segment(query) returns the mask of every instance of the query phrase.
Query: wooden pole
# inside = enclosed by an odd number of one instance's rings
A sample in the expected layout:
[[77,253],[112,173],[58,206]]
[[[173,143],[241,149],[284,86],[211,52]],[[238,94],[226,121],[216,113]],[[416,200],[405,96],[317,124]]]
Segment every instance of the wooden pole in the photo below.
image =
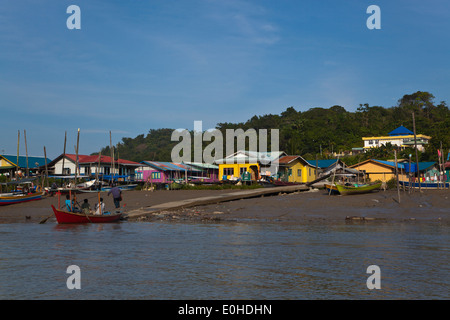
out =
[[113,178],[112,176],[113,168],[113,160],[114,154],[113,156],[112,142],[112,138],[111,131],[109,131],[110,139],[110,148],[111,164],[110,172],[111,178],[111,184],[112,186],[112,182]]
[[411,186],[412,182],[411,175],[411,159],[412,155],[410,153],[409,155],[409,170],[408,174],[409,180],[409,193],[411,193]]
[[65,160],[66,148],[67,135],[67,131],[65,131],[64,147],[63,152],[62,170],[62,173],[60,174],[64,175],[64,164]]
[[318,178],[318,156],[316,153],[316,169],[315,174],[316,172],[315,176],[315,180],[319,179]]
[[26,177],[30,176],[29,175],[29,171],[28,158],[27,145],[26,130],[24,130],[25,147],[26,151]]
[[17,151],[17,155],[16,168],[17,166],[16,171],[16,179],[20,178],[19,177],[18,174],[19,168],[20,170],[19,163],[19,153],[20,137],[20,130],[18,130],[18,134]]
[[46,153],[46,148],[44,145],[44,149],[45,165],[45,174],[46,182],[46,186],[49,187],[48,174],[47,158]]
[[[100,168],[101,156],[101,151],[99,152],[99,156],[98,163],[96,173],[96,180],[100,187],[101,185],[100,186],[99,175]],[[98,189],[101,190],[101,187]]]
[[445,175],[445,162],[443,150],[442,144],[442,140],[440,143],[441,151],[441,156],[442,160],[441,161],[442,169],[441,173],[443,185],[443,189],[445,189],[446,182]]
[[419,185],[419,192],[421,192],[421,184],[420,177],[419,164],[418,153],[417,144],[416,133],[415,120],[415,116],[413,111],[412,115],[413,123],[414,140],[416,159],[416,174],[418,179]]
[[397,155],[397,150],[394,150],[395,160],[395,170],[396,174],[397,188],[398,196],[398,200],[399,204],[401,202],[400,195],[399,181],[398,176],[398,172]]
[[336,171],[337,165],[339,160],[339,156],[338,155],[337,159],[334,172],[333,176],[332,181],[329,192],[329,195],[331,195],[331,192],[334,184]]
[[76,160],[75,177],[75,186],[77,183],[78,175],[80,174],[79,169],[79,158],[78,160],[79,152],[79,142],[80,132],[80,128],[78,128],[77,138],[76,155]]

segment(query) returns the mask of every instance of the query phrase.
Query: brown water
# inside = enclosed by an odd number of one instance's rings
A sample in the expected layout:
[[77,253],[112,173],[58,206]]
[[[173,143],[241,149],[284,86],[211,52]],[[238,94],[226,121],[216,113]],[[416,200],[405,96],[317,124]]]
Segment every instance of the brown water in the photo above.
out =
[[[0,225],[0,299],[449,299],[449,227],[438,223],[362,224],[349,224],[323,225],[316,223],[305,225],[285,225],[257,222],[243,223],[137,223],[124,222],[116,224],[94,225],[69,225],[22,223]],[[366,268],[371,265],[378,265],[381,270],[381,289],[368,290]],[[79,266],[81,273],[81,289],[68,290],[66,268],[71,265]]]

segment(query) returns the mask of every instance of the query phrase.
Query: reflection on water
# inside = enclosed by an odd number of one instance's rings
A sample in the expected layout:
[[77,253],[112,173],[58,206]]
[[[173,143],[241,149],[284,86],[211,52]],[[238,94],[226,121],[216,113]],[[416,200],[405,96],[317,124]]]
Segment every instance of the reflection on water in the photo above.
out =
[[[95,225],[19,224],[0,224],[0,299],[448,299],[449,277],[449,227],[437,224],[389,224],[289,225],[258,223],[126,223]],[[366,284],[367,276],[366,270],[369,265],[378,265],[381,269],[381,290],[368,290]],[[78,265],[81,270],[81,290],[69,290],[66,286],[67,275],[66,270],[69,265]]]

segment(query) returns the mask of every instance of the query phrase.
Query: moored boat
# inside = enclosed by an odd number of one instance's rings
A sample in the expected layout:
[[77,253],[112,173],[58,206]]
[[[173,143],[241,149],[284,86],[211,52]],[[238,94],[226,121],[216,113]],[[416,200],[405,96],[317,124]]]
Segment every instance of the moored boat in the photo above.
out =
[[[426,182],[420,182],[420,188],[427,189],[438,189],[449,188],[450,186],[450,182],[439,182],[441,183],[435,182],[430,182],[424,181]],[[400,179],[399,183],[403,186],[408,187],[406,188],[411,187],[415,189],[419,189],[419,182],[414,182],[410,183],[409,181],[401,181]]]
[[122,214],[121,212],[113,214],[105,212],[104,214],[100,215],[88,215],[84,213],[80,212],[70,212],[62,210],[56,209],[52,204],[51,206],[58,223],[60,224],[81,223],[108,223],[115,222],[119,221]]
[[10,193],[6,194],[0,194],[0,205],[7,205],[25,202],[31,201],[40,200],[44,194],[43,192],[37,192],[39,193],[19,194]]
[[[123,185],[117,185],[118,188],[123,191],[127,191],[135,189],[137,186],[137,184],[127,184]],[[106,186],[108,187],[103,187],[102,186],[101,191],[109,191],[113,188],[110,186]]]
[[327,182],[324,186],[327,192],[327,193],[332,194],[339,194],[339,192],[335,184],[327,184]]
[[354,186],[344,185],[337,184],[336,187],[340,194],[343,195],[362,194],[371,192],[377,190],[379,190],[382,184],[381,182],[379,183],[370,184],[362,185],[358,185]]

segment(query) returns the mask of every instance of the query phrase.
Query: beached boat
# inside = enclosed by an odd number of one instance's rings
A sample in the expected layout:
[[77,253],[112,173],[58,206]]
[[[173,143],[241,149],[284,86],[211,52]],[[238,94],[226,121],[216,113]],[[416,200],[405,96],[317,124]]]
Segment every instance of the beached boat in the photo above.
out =
[[325,183],[324,186],[328,194],[339,194],[339,192],[335,184],[329,184]]
[[[420,182],[420,188],[427,189],[443,189],[444,187],[444,182],[439,183],[437,182],[428,182],[424,181],[426,182]],[[400,179],[399,183],[403,186],[407,187],[407,188],[411,186],[412,188],[419,189],[419,182],[414,182],[410,184],[409,181],[401,181]],[[450,186],[450,182],[445,182],[445,188],[449,188]]]
[[15,193],[6,193],[0,194],[0,205],[7,205],[25,202],[31,201],[40,200],[44,194],[44,192],[39,192],[37,193],[31,193],[27,194],[19,193],[21,194]]
[[112,214],[107,212],[101,215],[88,215],[84,213],[68,212],[69,211],[60,210],[56,209],[52,204],[51,206],[58,223],[60,224],[83,223],[108,223],[115,222],[119,221],[122,214],[121,212]]
[[[137,184],[127,184],[123,185],[119,185],[117,186],[120,190],[125,191],[134,190],[137,186]],[[103,187],[102,186],[101,191],[109,191],[113,188],[110,186],[106,186],[108,187]]]
[[340,194],[343,195],[362,194],[371,192],[377,190],[379,190],[382,184],[381,182],[379,183],[360,185],[344,185],[336,184],[336,187]]

